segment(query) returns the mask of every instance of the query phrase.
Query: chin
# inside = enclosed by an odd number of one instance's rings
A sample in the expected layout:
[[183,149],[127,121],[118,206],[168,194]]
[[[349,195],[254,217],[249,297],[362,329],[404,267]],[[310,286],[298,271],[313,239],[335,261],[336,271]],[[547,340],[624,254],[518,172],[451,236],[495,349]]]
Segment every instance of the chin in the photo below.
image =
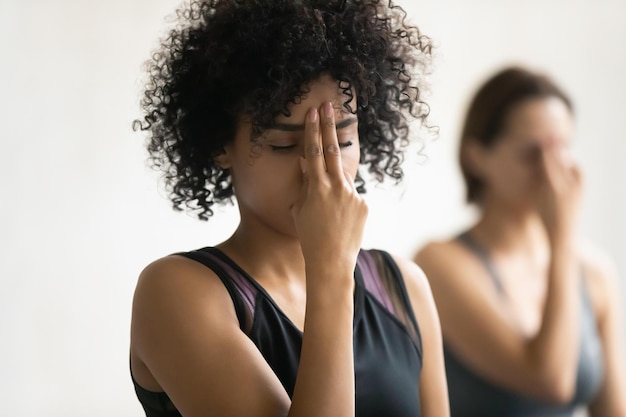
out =
[[296,230],[295,225],[292,219],[291,214],[288,215],[288,220],[280,223],[276,225],[275,230],[280,233],[287,237],[297,239],[298,236]]

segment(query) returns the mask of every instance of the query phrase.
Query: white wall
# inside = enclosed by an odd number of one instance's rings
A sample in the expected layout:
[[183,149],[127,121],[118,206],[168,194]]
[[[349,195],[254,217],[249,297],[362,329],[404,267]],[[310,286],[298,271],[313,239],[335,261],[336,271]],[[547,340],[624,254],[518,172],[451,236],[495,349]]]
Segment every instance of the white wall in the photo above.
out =
[[[163,30],[164,17],[178,4],[173,0],[111,0],[107,1],[49,0],[1,0],[0,7],[0,178],[3,197],[0,207],[0,393],[2,414],[14,416],[141,416],[141,409],[134,397],[128,373],[128,334],[131,298],[137,274],[148,261],[171,252],[217,243],[232,231],[237,219],[233,209],[226,209],[207,224],[173,211],[158,190],[156,175],[146,168],[142,137],[130,131],[131,120],[139,115],[140,66]],[[542,1],[456,0],[402,1],[412,18],[438,45],[432,84],[432,121],[440,126],[441,135],[424,150],[430,161],[419,166],[410,158],[405,185],[396,190],[370,192],[371,215],[364,246],[379,246],[407,256],[427,239],[447,235],[466,225],[471,216],[462,205],[462,187],[454,159],[462,110],[477,83],[502,63],[519,62],[550,71],[571,93],[579,110],[577,152],[585,169],[587,186],[582,231],[612,254],[622,272],[626,270],[626,250],[621,241],[626,234],[626,195],[624,191],[626,143],[623,131],[626,90],[626,0],[564,0]]]

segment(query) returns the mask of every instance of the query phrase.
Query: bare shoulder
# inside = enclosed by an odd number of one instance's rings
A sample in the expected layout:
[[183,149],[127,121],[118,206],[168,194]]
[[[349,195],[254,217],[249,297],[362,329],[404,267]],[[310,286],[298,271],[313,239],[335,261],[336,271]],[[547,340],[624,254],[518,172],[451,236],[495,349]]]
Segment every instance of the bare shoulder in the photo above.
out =
[[433,258],[437,259],[443,256],[451,250],[455,250],[457,246],[455,242],[450,240],[440,241],[433,241],[426,244],[420,249],[416,253],[414,256],[414,261],[419,264],[422,263],[427,263]]
[[408,259],[392,254],[390,254],[401,273],[408,291],[419,297],[430,297],[431,295],[430,286],[427,278],[423,270],[414,262]]
[[136,293],[142,295],[146,291],[157,290],[163,287],[168,287],[179,288],[184,290],[185,286],[191,284],[197,280],[196,285],[206,284],[215,280],[206,277],[217,277],[213,271],[200,263],[180,255],[169,255],[156,260],[145,267],[139,276],[136,289]]
[[577,254],[580,261],[585,282],[591,298],[593,306],[599,318],[604,315],[608,302],[612,294],[620,293],[617,269],[614,262],[611,258],[603,249],[588,241],[579,241],[577,247]]
[[431,290],[443,325],[444,335],[446,332],[446,328],[459,322],[456,317],[467,317],[468,311],[474,311],[477,306],[491,305],[495,307],[499,298],[487,272],[480,260],[463,244],[455,239],[443,241],[433,241],[423,246],[414,256],[414,262],[421,273],[421,277],[427,278],[429,294]]
[[[146,267],[139,277],[134,298],[131,325],[131,367],[134,379],[144,390],[165,391],[181,415],[250,415],[267,416],[286,415],[289,407],[289,398],[278,379],[254,344],[240,328],[232,299],[219,277],[209,268],[200,263],[182,256],[174,255],[157,260]],[[243,397],[246,401],[239,401]]]
[[591,279],[606,280],[615,279],[617,275],[616,266],[611,258],[603,249],[588,241],[580,241],[577,246],[577,252],[578,256],[581,261],[586,274],[589,274]]
[[227,292],[215,272],[198,262],[180,255],[171,255],[159,259],[146,266],[139,277],[135,291],[134,302],[136,307],[153,308],[155,312],[162,311],[164,307],[174,304],[185,304],[192,307],[194,303],[217,302],[221,299],[227,299]]
[[428,242],[423,247],[418,250],[414,256],[414,261],[420,265],[423,263],[427,264],[434,263],[438,263],[443,258],[449,258],[452,253],[455,257],[459,257],[464,261],[474,258],[469,250],[456,239],[451,239],[449,240],[441,240]]
[[451,285],[456,286],[458,282],[468,276],[476,277],[478,281],[486,277],[484,267],[478,258],[464,245],[455,239],[443,241],[434,241],[426,244],[415,254],[413,260],[418,265],[424,270],[431,284],[436,285],[447,283]]
[[131,348],[136,354],[151,348],[150,344],[153,334],[169,327],[177,327],[186,322],[188,317],[201,313],[207,321],[225,321],[237,325],[237,320],[233,304],[226,289],[213,271],[200,263],[179,255],[171,255],[159,259],[146,266],[139,276],[134,295],[131,328]]

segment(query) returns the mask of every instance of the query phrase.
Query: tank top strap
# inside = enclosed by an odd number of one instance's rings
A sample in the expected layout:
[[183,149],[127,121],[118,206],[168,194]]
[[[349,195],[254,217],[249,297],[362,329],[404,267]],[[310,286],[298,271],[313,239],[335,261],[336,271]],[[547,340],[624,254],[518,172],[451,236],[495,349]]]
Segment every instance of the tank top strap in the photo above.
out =
[[382,281],[380,277],[379,267],[376,264],[372,252],[363,250],[361,250],[357,259],[357,267],[360,269],[363,282],[365,288],[384,308],[395,316],[395,309],[387,292],[383,287]]
[[379,250],[361,250],[357,259],[357,265],[361,272],[363,283],[366,290],[384,309],[402,324],[411,337],[420,355],[422,355],[422,344],[420,331],[406,288],[402,275],[397,265],[389,253]]
[[487,271],[494,285],[501,295],[504,291],[500,278],[486,249],[476,241],[476,239],[472,237],[468,230],[457,236],[457,240],[463,244],[473,253],[477,256]]
[[247,335],[251,329],[255,308],[256,297],[259,291],[254,282],[235,265],[216,248],[212,247],[206,247],[201,249],[188,252],[177,253],[177,255],[186,257],[202,264],[213,271],[223,283],[227,290],[233,302],[235,310],[241,328]]

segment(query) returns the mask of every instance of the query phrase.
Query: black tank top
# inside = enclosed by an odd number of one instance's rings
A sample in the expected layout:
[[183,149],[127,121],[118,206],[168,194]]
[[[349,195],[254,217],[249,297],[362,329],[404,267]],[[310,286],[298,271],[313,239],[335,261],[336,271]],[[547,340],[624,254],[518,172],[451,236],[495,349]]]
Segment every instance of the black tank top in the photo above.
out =
[[[594,312],[587,294],[585,286],[581,284],[581,313],[579,326],[581,338],[576,387],[573,398],[566,405],[555,405],[529,398],[494,384],[473,371],[462,362],[444,345],[444,349],[451,413],[451,417],[574,417],[577,408],[590,403],[599,389],[603,376],[603,361],[601,345],[596,326]],[[503,291],[500,279],[486,250],[477,243],[467,232],[459,236],[459,240],[469,248],[483,262],[499,293]]]
[[[360,250],[354,275],[355,279],[353,337],[356,417],[415,417],[420,415],[419,388],[419,377],[422,366],[422,347],[420,334],[400,271],[387,252]],[[253,341],[281,382],[290,397],[293,393],[299,362],[302,334],[276,304],[265,290],[250,276],[222,252],[215,248],[206,248],[179,254],[201,263],[215,272],[227,289],[233,301],[241,329]],[[136,394],[148,417],[170,417],[181,416],[165,392],[154,392],[141,388],[133,378]]]

